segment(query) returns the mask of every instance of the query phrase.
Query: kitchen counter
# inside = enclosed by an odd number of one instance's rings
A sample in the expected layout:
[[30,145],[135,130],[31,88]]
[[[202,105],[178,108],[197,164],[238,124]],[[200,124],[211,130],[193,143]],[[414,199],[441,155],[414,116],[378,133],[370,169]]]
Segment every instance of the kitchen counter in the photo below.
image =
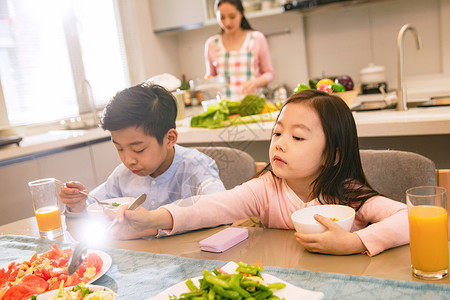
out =
[[[439,107],[412,108],[407,111],[386,110],[362,112],[353,112],[358,132],[358,137],[366,137],[428,135],[450,134],[450,106],[443,106]],[[178,127],[179,135],[178,143],[226,142],[245,141],[261,141],[270,140],[273,122],[256,123],[211,130],[202,128],[189,128],[189,119],[183,120],[183,126]]]
[[[412,108],[407,111],[388,110],[353,113],[357,126],[359,138],[372,137],[385,137],[431,135],[450,135],[450,106],[441,106],[443,107]],[[44,134],[24,137],[19,146],[11,145],[0,149],[0,161],[10,160],[40,153],[59,151],[79,145],[86,145],[100,141],[107,141],[110,137],[109,133],[99,128],[85,130],[62,130],[50,131]],[[177,122],[177,129],[179,133],[178,144],[200,144],[225,143],[257,141],[270,141],[273,122],[265,122],[241,125],[218,129],[194,128],[189,127],[190,117]]]

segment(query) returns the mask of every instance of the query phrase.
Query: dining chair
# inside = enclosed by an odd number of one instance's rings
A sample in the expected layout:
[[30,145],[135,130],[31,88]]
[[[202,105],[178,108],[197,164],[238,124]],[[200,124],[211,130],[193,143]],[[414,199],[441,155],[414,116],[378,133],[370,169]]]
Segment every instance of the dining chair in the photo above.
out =
[[363,169],[368,182],[376,191],[394,200],[406,203],[406,190],[411,187],[429,185],[434,186],[437,184],[436,177],[436,169],[433,161],[419,154],[411,152],[391,150],[360,150],[361,160]]
[[196,147],[194,148],[214,159],[219,170],[219,176],[227,190],[232,188],[252,178],[255,174],[255,159],[247,153],[241,150],[227,147],[211,146],[207,147]]

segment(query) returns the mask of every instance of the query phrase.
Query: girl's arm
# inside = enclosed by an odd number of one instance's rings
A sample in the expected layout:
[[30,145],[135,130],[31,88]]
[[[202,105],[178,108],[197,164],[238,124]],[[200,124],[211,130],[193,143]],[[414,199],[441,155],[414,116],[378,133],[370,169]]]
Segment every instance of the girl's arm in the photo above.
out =
[[359,210],[356,215],[355,222],[352,229],[360,238],[367,249],[366,253],[370,256],[375,255],[387,249],[403,245],[409,243],[409,225],[408,221],[407,208],[405,204],[382,196],[376,196],[366,201],[364,205]]

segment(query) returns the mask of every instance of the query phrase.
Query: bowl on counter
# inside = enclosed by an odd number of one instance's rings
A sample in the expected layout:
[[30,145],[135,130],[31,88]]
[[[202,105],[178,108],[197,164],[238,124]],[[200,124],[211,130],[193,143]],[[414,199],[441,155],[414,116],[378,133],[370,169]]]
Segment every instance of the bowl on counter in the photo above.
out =
[[358,90],[349,90],[349,91],[334,93],[332,94],[339,97],[350,107],[351,107],[355,100],[359,92]]
[[[96,203],[92,203],[94,204],[90,204],[87,208],[87,212],[89,217],[97,220],[105,221],[109,220],[109,218],[103,211],[103,207]],[[132,197],[120,197],[118,198],[113,198],[105,200],[103,201],[113,205],[114,206],[109,209],[116,210],[118,206],[122,204],[131,202],[134,198]]]
[[314,215],[317,214],[321,215],[334,221],[344,229],[347,231],[351,230],[355,216],[355,210],[349,206],[339,205],[318,205],[308,207],[295,211],[291,216],[294,226],[296,231],[300,233],[320,233],[325,231],[326,229],[323,225],[319,223],[314,219]]

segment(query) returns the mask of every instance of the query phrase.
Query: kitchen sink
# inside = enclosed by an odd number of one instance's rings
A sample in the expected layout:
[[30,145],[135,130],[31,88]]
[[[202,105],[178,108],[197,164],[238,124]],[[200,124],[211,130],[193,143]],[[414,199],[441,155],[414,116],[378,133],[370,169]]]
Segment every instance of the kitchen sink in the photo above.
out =
[[[396,101],[393,102],[391,101],[378,100],[380,101],[372,101],[362,102],[358,105],[352,108],[352,111],[370,111],[390,109],[396,109],[397,105]],[[425,101],[411,101],[407,102],[407,108],[425,107],[446,106],[450,105],[450,95],[445,97],[434,97],[429,100]]]
[[379,110],[395,108],[397,104],[398,103],[387,103],[387,102],[383,100],[384,101],[374,101],[362,102],[358,105],[352,108],[352,111],[368,111]]
[[446,106],[450,105],[450,96],[447,96],[443,97],[433,97],[428,101],[423,102],[416,106],[420,107],[424,107],[441,106]]

